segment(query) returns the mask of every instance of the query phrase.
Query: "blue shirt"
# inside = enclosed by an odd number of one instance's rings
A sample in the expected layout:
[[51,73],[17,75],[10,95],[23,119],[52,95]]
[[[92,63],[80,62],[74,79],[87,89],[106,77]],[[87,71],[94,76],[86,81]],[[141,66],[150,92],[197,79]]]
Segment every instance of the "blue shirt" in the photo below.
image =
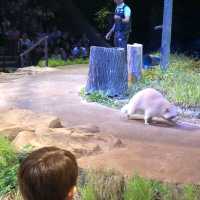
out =
[[[124,16],[126,17],[130,17],[131,15],[131,8],[130,10],[129,6],[125,6],[124,11]],[[116,10],[121,9],[124,7],[125,3],[121,3],[120,5],[117,5]]]

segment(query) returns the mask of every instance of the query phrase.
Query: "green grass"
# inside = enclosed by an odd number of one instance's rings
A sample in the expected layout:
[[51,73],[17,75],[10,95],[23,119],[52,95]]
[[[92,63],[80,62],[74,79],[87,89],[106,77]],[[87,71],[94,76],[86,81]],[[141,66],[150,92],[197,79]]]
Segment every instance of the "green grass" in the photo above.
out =
[[162,92],[172,102],[183,107],[200,107],[200,62],[192,58],[187,57],[182,55],[171,55],[171,62],[169,68],[166,72],[162,72],[159,66],[153,69],[145,70],[143,71],[143,75],[142,80],[134,84],[129,90],[130,97],[135,94],[135,93],[144,88],[148,87],[152,87]]
[[135,175],[135,176],[129,179],[127,183],[125,192],[124,193],[124,200],[168,200],[172,199],[172,191],[168,188],[166,184],[161,184],[161,183],[157,181],[151,180],[146,179],[137,175]]
[[31,147],[29,146],[24,147],[22,151],[18,153],[17,154],[15,150],[12,146],[9,140],[5,138],[0,136],[0,197],[6,194],[15,192],[17,188],[17,171],[20,163],[27,155],[31,150]]
[[[160,66],[156,66],[155,68],[147,70],[142,70],[142,79],[131,86],[128,91],[130,99],[136,92],[148,87],[151,87],[156,89],[166,96],[167,99],[172,102],[181,107],[187,108],[191,107],[195,108],[196,107],[200,107],[200,61],[198,61],[193,58],[187,57],[183,55],[178,55],[174,54],[176,55],[171,55],[170,65],[167,71],[163,72],[160,68]],[[108,97],[102,92],[95,92],[89,95],[85,95],[84,88],[80,92],[81,96],[85,98],[88,102],[96,102],[110,107],[119,108],[123,105],[118,100],[114,100]]]
[[[78,183],[77,187],[78,191],[75,200],[200,200],[200,186],[192,184],[175,184],[165,183],[154,180],[147,179],[137,175],[135,175],[129,178],[116,171],[112,170],[91,170],[87,171],[82,169],[79,174]],[[27,155],[30,151],[31,147],[27,146],[22,152],[16,153],[10,142],[6,139],[0,136],[0,200],[23,200],[18,190],[17,179],[17,171],[20,163]]]
[[79,93],[81,97],[82,97],[87,100],[85,101],[92,102],[96,102],[100,104],[108,106],[114,108],[119,108],[123,105],[117,101],[107,96],[102,92],[93,92],[93,93],[88,95],[85,93],[85,89],[83,88],[82,88]]
[[[91,170],[89,171],[85,171],[84,174],[84,181],[82,181],[82,184],[79,184],[80,195],[80,199],[85,200],[119,200],[123,199],[123,194],[125,186],[125,179],[123,175],[112,170]],[[79,179],[83,178],[80,175]]]
[[[175,184],[165,183],[154,180],[147,179],[140,176],[136,175],[130,178],[125,177],[118,172],[110,170],[105,171],[101,170],[94,170],[90,171],[85,171],[84,177],[82,183],[78,185],[79,197],[75,200],[200,200],[200,186],[196,185],[184,184]],[[82,179],[81,175],[78,180]]]
[[190,185],[192,184],[184,186],[183,191],[183,200],[199,200],[200,198],[200,188],[194,185]]
[[[77,59],[70,60],[70,59],[66,61],[59,59],[49,59],[48,63],[48,67],[56,68],[57,67],[62,67],[68,65],[84,64],[88,64],[89,62],[88,58],[86,59],[79,58]],[[42,60],[40,62],[39,60],[38,66],[41,67],[45,67],[45,62],[46,61]]]
[[16,189],[16,181],[17,183],[16,173],[19,165],[18,161],[17,156],[9,141],[6,139],[2,137],[0,137],[0,196],[7,193],[11,192]]

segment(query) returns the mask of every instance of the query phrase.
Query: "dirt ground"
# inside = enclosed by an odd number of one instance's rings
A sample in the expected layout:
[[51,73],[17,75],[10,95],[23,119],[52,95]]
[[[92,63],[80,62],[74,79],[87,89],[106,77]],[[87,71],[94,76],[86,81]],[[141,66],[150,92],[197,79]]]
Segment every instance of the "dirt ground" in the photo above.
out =
[[30,72],[26,73],[20,72],[10,75],[0,74],[0,111],[13,107],[30,109],[36,112],[41,112],[53,114],[60,117],[66,127],[74,127],[82,125],[93,125],[98,126],[101,132],[97,134],[105,133],[114,134],[123,141],[124,147],[118,148],[106,153],[93,156],[84,157],[78,160],[80,166],[86,168],[112,168],[120,171],[125,174],[130,175],[137,173],[143,176],[171,182],[187,182],[200,183],[200,151],[200,127],[186,124],[183,123],[174,127],[163,124],[144,125],[143,121],[139,120],[128,120],[122,117],[118,110],[113,109],[93,103],[88,103],[81,99],[79,92],[82,87],[86,84],[87,76],[87,66],[81,66],[75,67],[69,67],[66,69],[51,71],[45,71],[41,73],[34,73]]

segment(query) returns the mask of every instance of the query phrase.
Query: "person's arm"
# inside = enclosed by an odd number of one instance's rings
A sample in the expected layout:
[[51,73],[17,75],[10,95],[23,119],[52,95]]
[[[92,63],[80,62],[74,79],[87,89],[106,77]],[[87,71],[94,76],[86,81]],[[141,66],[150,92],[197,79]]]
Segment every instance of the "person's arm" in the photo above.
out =
[[114,32],[115,26],[115,24],[113,24],[113,25],[109,32]]
[[130,16],[126,16],[123,20],[122,18],[122,23],[129,23],[130,19]]
[[114,33],[115,25],[114,23],[112,27],[110,30],[106,35],[106,39],[109,40],[110,40],[110,36],[111,38],[113,31]]
[[125,18],[123,20],[122,18],[122,23],[129,23],[130,21],[131,14],[131,10],[127,5],[124,9],[124,14]]

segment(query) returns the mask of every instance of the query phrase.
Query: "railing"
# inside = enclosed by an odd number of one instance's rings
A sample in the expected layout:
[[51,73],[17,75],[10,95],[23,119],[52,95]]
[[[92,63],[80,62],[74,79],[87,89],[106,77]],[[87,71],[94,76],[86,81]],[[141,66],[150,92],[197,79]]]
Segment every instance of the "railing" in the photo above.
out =
[[0,45],[0,70],[5,70],[6,67],[10,67],[11,64],[13,67],[13,63],[15,65],[14,67],[20,66],[19,65],[19,61],[18,46],[18,40],[16,39],[11,39],[7,37],[4,35],[3,34],[1,38],[3,42]]
[[33,45],[28,49],[22,53],[21,52],[20,57],[21,67],[25,66],[24,65],[24,56],[31,52],[33,50],[39,45],[43,42],[45,43],[44,53],[45,55],[44,54],[45,60],[45,65],[47,68],[48,64],[48,36],[46,36],[42,38]]

